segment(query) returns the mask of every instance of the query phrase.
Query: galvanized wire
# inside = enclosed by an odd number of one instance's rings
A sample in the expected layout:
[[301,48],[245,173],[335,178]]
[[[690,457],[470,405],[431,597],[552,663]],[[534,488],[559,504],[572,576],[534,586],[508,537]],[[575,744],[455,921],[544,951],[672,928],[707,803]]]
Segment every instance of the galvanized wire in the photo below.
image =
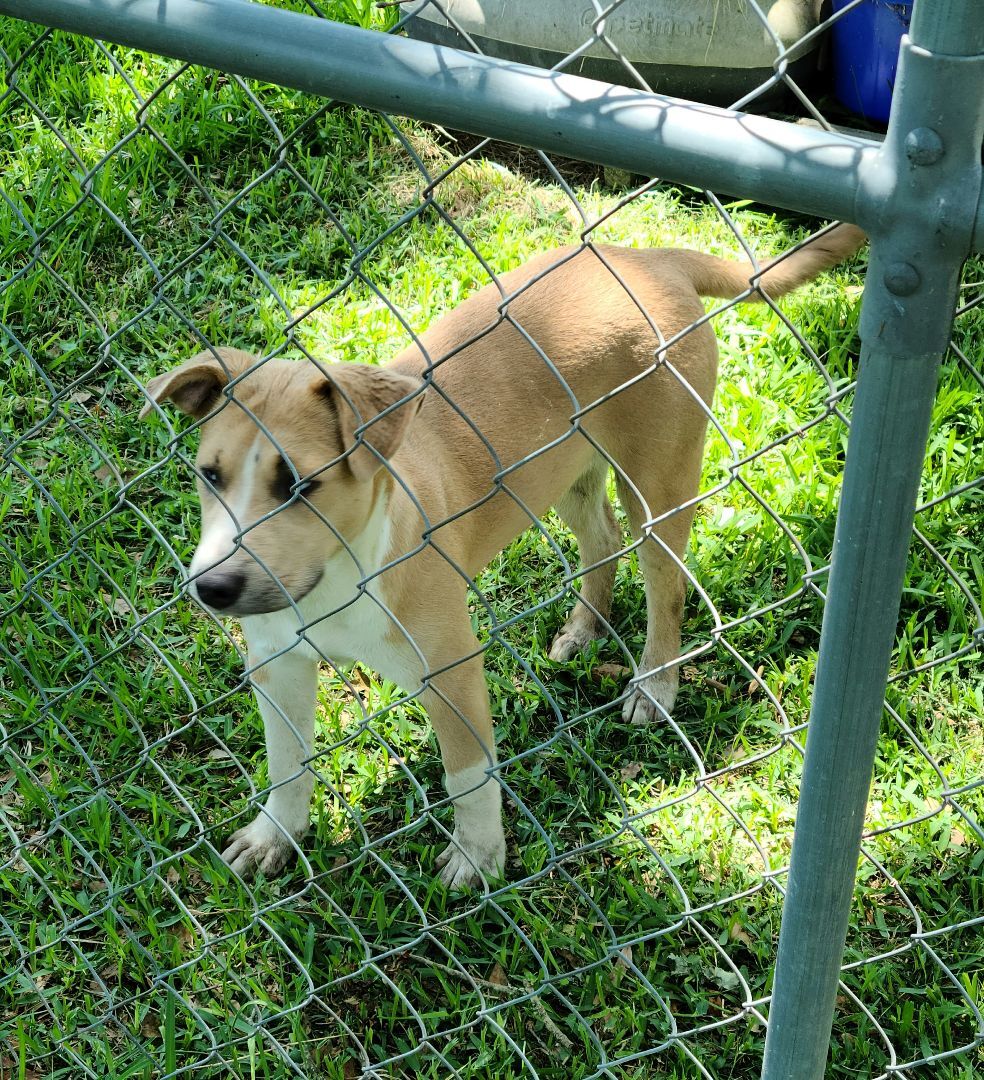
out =
[[[372,237],[352,235],[325,184],[306,176],[292,153],[337,105],[296,97],[304,117],[279,118],[260,88],[231,75],[237,109],[262,119],[270,139],[257,174],[231,195],[205,181],[154,121],[154,110],[203,76],[184,64],[146,95],[124,50],[97,45],[99,64],[125,84],[134,127],[94,160],[21,83],[21,68],[59,40],[45,32],[4,59],[0,123],[27,122],[58,141],[80,194],[55,217],[21,190],[0,191],[11,246],[0,297],[15,297],[32,279],[47,278],[91,329],[88,361],[66,378],[9,305],[1,323],[5,350],[31,371],[40,415],[10,418],[1,429],[5,492],[17,489],[55,516],[68,541],[56,552],[39,533],[26,561],[23,541],[37,529],[22,510],[7,515],[0,543],[12,574],[3,602],[0,818],[4,839],[0,868],[41,917],[32,925],[0,905],[1,992],[0,1075],[103,1075],[118,1075],[558,1076],[613,1076],[659,1068],[686,1076],[752,1075],[769,1000],[742,928],[752,903],[779,911],[791,822],[766,837],[742,816],[743,769],[772,757],[801,755],[805,719],[769,687],[742,632],[770,613],[818,620],[829,551],[809,546],[757,482],[752,465],[822,425],[847,432],[851,390],[778,304],[766,301],[823,380],[827,397],[811,416],[762,445],[745,447],[672,365],[672,345],[635,296],[659,342],[652,362],[681,382],[726,448],[727,466],[695,498],[701,508],[748,498],[778,530],[797,567],[779,597],[730,612],[681,560],[700,629],[675,661],[698,684],[710,658],[768,701],[770,740],[731,760],[707,756],[692,718],[662,714],[654,730],[695,778],[685,791],[658,781],[643,808],[630,804],[607,763],[595,761],[586,735],[649,677],[611,618],[606,625],[630,677],[619,697],[571,715],[557,699],[542,662],[510,632],[571,605],[581,574],[555,530],[527,508],[509,481],[521,464],[585,432],[581,421],[628,386],[580,402],[510,304],[572,254],[511,293],[442,195],[442,184],[491,148],[480,141],[447,165],[428,166],[401,121],[384,121],[421,186],[417,200]],[[439,394],[484,445],[494,469],[487,499],[504,494],[524,512],[556,571],[548,591],[515,611],[505,608],[440,546],[440,529],[475,506],[435,522],[387,462],[422,517],[421,538],[463,578],[483,633],[481,649],[502,652],[518,686],[537,699],[550,721],[536,744],[503,748],[491,774],[525,843],[544,850],[537,870],[519,875],[511,857],[505,881],[443,907],[408,869],[400,851],[423,836],[449,840],[447,800],[434,768],[406,761],[386,731],[386,719],[424,690],[404,687],[376,706],[359,675],[324,656],[356,716],[305,763],[355,841],[331,863],[313,857],[310,839],[295,845],[298,868],[282,883],[239,881],[218,859],[223,840],[267,795],[226,735],[225,712],[243,709],[251,673],[239,635],[221,620],[181,620],[191,601],[179,543],[167,534],[151,493],[193,479],[196,423],[175,425],[166,408],[155,412],[168,437],[133,473],[119,469],[112,440],[140,407],[148,367],[132,343],[144,320],[161,319],[205,350],[223,345],[180,300],[181,281],[219,249],[237,258],[242,296],[266,298],[277,312],[277,336],[255,366],[228,383],[224,407],[245,410],[272,442],[277,438],[236,396],[237,383],[285,352],[324,369],[299,332],[325,304],[359,286],[375,297],[422,351],[411,319],[376,280],[370,266],[386,242],[431,214],[443,222],[500,295],[496,318],[459,349],[506,322],[522,335],[569,397],[570,429],[518,462],[504,464],[471,418],[430,378],[451,356],[426,356],[426,392]],[[865,1017],[876,1048],[871,1076],[916,1078],[954,1058],[970,1064],[984,1041],[984,1020],[958,962],[984,921],[923,910],[902,862],[889,864],[875,840],[889,834],[904,848],[907,831],[924,821],[958,819],[967,847],[984,841],[975,801],[984,777],[950,776],[894,699],[887,703],[887,735],[904,755],[923,759],[937,779],[918,812],[867,833],[862,876],[880,881],[894,922],[851,943],[842,984],[844,1007]],[[278,291],[276,267],[239,236],[237,216],[253,191],[275,176],[291,177],[346,250],[346,271],[322,296],[298,309]],[[153,144],[166,155],[171,176],[209,212],[194,250],[164,266],[99,186],[112,164]],[[140,300],[110,321],[59,268],[58,239],[88,212],[113,229],[148,275]],[[890,962],[911,964],[910,984],[948,988],[958,1045],[918,1045],[895,1035],[884,999],[869,1000],[866,973]],[[523,770],[554,755],[574,765],[584,786],[605,792],[610,820],[577,842],[547,821]],[[984,635],[979,578],[916,529],[916,546],[944,572],[963,600],[968,631],[943,654],[892,671],[903,696],[921,693],[918,677],[977,653]],[[60,502],[58,474],[42,456],[63,428],[86,449],[112,490],[112,504],[79,522]],[[381,830],[334,765],[356,744],[387,760],[408,804],[402,825]],[[660,846],[660,832],[694,820],[723,822],[755,870],[717,881],[710,849],[684,868]],[[138,582],[123,579],[99,539],[120,521],[135,522],[153,553],[174,567],[174,588],[158,601]],[[646,868],[649,920],[618,917],[592,886],[625,853]],[[539,151],[538,160],[579,221],[577,252],[589,250],[628,293],[594,236],[610,215],[647,194],[651,180],[599,218],[587,209],[561,166]],[[230,775],[236,811],[203,804],[168,758],[198,744]],[[736,104],[743,109],[780,85],[820,124],[827,118],[788,70],[802,43],[783,48],[759,4],[749,3],[778,45],[773,76]],[[154,822],[128,805],[127,788],[143,775],[183,820],[179,850],[163,850]],[[572,65],[596,44],[608,49],[634,85],[649,89],[605,21],[632,1],[594,2],[590,34],[558,67]],[[173,714],[147,725],[130,686],[118,685],[114,662],[173,688]],[[921,515],[946,506],[969,529],[984,480],[974,463],[959,485],[922,503]],[[643,1030],[635,1043],[610,1042],[597,984],[634,1003]],[[87,843],[87,824],[103,815],[113,823],[106,844],[126,843],[133,873],[123,881]],[[713,193],[702,193],[755,266],[746,295],[715,306],[685,334],[751,296],[760,270],[736,217]],[[92,745],[83,717],[96,706],[122,716],[126,735],[112,750]],[[179,931],[180,946],[165,954],[137,918],[148,895]],[[34,739],[45,738],[75,759],[78,775],[70,786],[37,766]],[[355,1026],[352,1000],[369,995],[394,1025],[388,1034]],[[507,975],[497,949],[475,952],[475,925],[496,941],[509,939],[522,960]],[[389,564],[359,582],[421,657],[426,685],[438,674],[371,586]],[[223,983],[216,1003],[188,990],[190,974],[207,965]],[[98,609],[98,650],[74,607],[80,589]],[[646,507],[644,534],[619,554],[661,541],[653,530],[666,518]],[[233,909],[218,920],[203,894],[225,882]],[[360,878],[399,912],[383,919],[355,885]],[[329,979],[301,945],[338,949]],[[984,387],[981,359],[955,348],[955,363]],[[227,672],[230,649],[240,661],[232,680],[202,677],[212,663]],[[99,383],[113,376],[128,388],[127,400],[100,394]],[[312,644],[312,627],[283,589],[298,620],[297,641]],[[167,620],[197,639],[189,659]],[[547,930],[562,912],[568,919],[561,948]],[[37,672],[40,634],[56,661]],[[235,539],[263,566],[250,544],[251,521]],[[117,969],[95,958],[113,940]],[[198,902],[189,902],[188,864],[199,883]],[[26,785],[40,801],[28,807],[17,793]],[[291,502],[305,499],[296,468]],[[59,971],[83,972],[61,987]],[[969,297],[957,318],[981,306]]]

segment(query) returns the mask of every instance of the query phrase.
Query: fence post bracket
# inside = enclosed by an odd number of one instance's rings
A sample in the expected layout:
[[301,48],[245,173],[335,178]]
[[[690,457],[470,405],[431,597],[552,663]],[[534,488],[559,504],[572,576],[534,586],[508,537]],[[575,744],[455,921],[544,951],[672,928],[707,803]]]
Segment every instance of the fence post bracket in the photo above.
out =
[[[855,218],[873,239],[861,328],[862,338],[915,352],[941,352],[947,345],[950,329],[948,321],[913,317],[913,312],[955,297],[962,261],[973,251],[976,215],[982,187],[980,146],[984,137],[984,110],[966,107],[971,102],[984,101],[984,55],[954,56],[932,51],[905,37],[901,48],[893,111],[886,139],[876,154],[861,161]],[[887,303],[868,302],[867,295],[874,281],[880,281],[890,295]]]

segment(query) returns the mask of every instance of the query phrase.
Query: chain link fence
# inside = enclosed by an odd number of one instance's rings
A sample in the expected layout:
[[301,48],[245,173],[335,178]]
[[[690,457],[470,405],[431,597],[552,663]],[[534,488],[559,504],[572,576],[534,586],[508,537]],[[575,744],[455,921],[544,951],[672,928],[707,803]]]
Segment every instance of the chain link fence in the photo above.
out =
[[[722,359],[697,500],[665,515],[697,513],[682,567],[688,581],[676,707],[642,728],[623,719],[623,705],[652,672],[638,666],[647,633],[640,547],[658,544],[660,518],[636,535],[623,515],[614,590],[608,637],[559,662],[547,655],[582,586],[573,536],[553,513],[539,519],[468,585],[469,614],[483,651],[495,722],[508,845],[504,879],[450,892],[433,875],[452,826],[438,747],[416,690],[326,655],[318,695],[312,827],[286,868],[251,881],[219,856],[269,793],[251,681],[263,687],[238,627],[195,603],[186,573],[199,537],[195,455],[200,430],[166,406],[139,424],[149,381],[199,351],[236,345],[266,363],[386,362],[482,285],[499,285],[498,311],[522,335],[518,292],[502,276],[542,251],[564,244],[591,248],[616,280],[602,245],[687,247],[759,261],[797,248],[823,223],[377,113],[4,18],[0,25],[4,64],[1,323],[6,377],[0,408],[3,585],[0,690],[0,1077],[758,1076],[858,353],[856,330],[863,258],[835,268],[784,300],[746,304],[757,281],[654,349],[663,376],[701,400],[673,366],[674,346],[713,316]],[[830,1076],[970,1078],[981,1064],[981,688],[982,290],[979,263],[969,265],[933,419],[835,1017]],[[776,37],[772,74],[739,96],[824,124],[843,119],[813,70],[822,24],[797,47]],[[643,88],[630,2],[585,7],[580,45],[559,66],[575,68],[595,53]],[[347,2],[294,9],[400,32],[428,6]],[[490,42],[437,2],[439,30],[476,49]],[[523,507],[502,461],[492,487]],[[285,502],[304,499],[300,469],[288,476]],[[440,550],[440,521],[430,521],[422,541]],[[543,364],[556,374],[555,356],[529,337]]]

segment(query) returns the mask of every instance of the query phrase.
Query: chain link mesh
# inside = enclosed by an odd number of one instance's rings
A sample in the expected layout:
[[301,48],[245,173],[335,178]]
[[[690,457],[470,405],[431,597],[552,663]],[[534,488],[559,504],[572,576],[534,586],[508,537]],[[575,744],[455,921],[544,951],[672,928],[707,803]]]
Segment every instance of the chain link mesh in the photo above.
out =
[[[0,923],[0,1076],[757,1076],[856,360],[858,265],[833,272],[777,306],[712,305],[723,361],[689,555],[681,693],[674,714],[643,730],[621,722],[621,704],[638,682],[646,613],[633,543],[619,562],[611,639],[568,665],[545,659],[580,581],[571,537],[557,519],[538,520],[468,588],[493,696],[509,844],[505,883],[451,895],[431,878],[451,820],[435,743],[416,695],[326,657],[319,700],[314,825],[292,868],[271,880],[241,881],[218,857],[225,840],[263,801],[264,766],[241,634],[192,603],[185,574],[198,529],[193,487],[196,429],[165,411],[137,425],[147,379],[199,350],[228,344],[303,361],[387,359],[479,285],[498,283],[501,316],[517,325],[501,273],[555,243],[679,244],[768,254],[805,238],[813,225],[704,194],[602,175],[599,170],[4,20],[2,126],[18,150],[4,153],[2,327],[7,379],[0,408],[2,548],[9,571],[1,602]],[[980,1060],[981,672],[981,282],[971,267],[936,409],[835,1022],[832,1075],[970,1077]],[[647,86],[612,25],[634,5],[592,3],[582,47],[557,66],[570,69],[601,45],[635,85]],[[738,106],[784,87],[795,109],[826,125],[830,101],[812,98],[759,5],[748,2],[778,45],[773,75]],[[349,2],[296,9],[401,29],[402,6]],[[573,402],[573,432],[596,403]],[[508,492],[513,467],[497,471],[495,489]]]

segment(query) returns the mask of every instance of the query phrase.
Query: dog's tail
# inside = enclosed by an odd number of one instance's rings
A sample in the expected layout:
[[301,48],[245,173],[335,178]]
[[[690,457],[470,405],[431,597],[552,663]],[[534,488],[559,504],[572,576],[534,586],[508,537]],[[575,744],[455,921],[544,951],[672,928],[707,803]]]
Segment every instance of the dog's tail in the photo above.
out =
[[840,224],[786,256],[782,256],[764,265],[756,277],[750,265],[724,259],[697,252],[679,252],[679,256],[685,256],[686,272],[698,294],[702,296],[730,299],[748,291],[753,285],[756,289],[744,300],[762,301],[764,292],[774,299],[799,287],[856,252],[865,243],[865,233],[853,224]]

